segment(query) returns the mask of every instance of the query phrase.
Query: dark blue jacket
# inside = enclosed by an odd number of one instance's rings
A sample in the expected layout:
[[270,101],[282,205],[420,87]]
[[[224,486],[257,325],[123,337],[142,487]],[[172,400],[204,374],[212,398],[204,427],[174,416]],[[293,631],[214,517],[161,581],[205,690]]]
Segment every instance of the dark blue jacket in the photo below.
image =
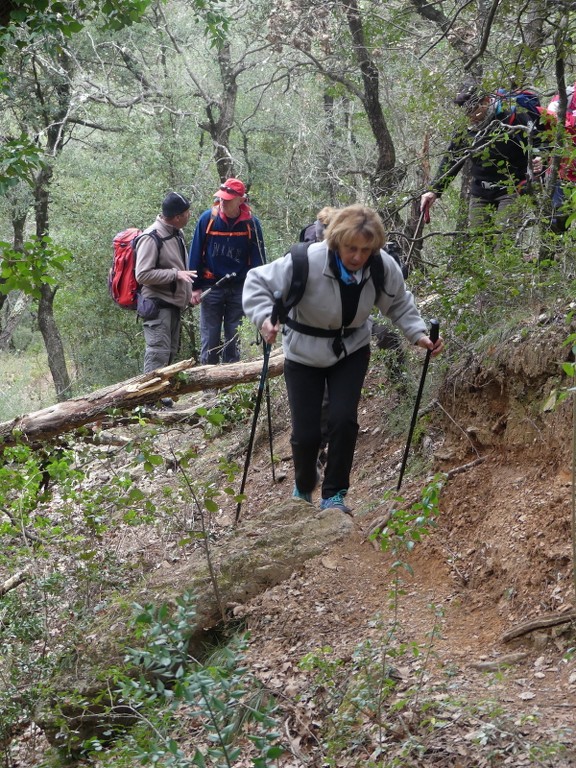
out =
[[218,205],[203,212],[198,221],[190,247],[188,269],[197,271],[198,275],[193,284],[194,290],[207,288],[225,275],[235,273],[235,277],[230,282],[243,284],[247,273],[252,268],[261,265],[266,262],[264,244],[260,222],[252,215],[248,205],[242,204],[239,217],[231,224],[220,212]]

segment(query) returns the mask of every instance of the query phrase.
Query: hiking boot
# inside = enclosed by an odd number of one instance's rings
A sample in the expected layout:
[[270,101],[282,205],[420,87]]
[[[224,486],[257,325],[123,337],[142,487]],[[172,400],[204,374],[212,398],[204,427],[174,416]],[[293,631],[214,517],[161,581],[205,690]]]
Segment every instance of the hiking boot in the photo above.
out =
[[311,493],[306,493],[299,491],[299,490],[295,485],[294,487],[292,497],[295,498],[301,499],[309,503],[312,503],[312,500]]
[[321,510],[332,509],[337,509],[345,513],[350,515],[352,514],[352,510],[344,504],[344,497],[348,491],[343,490],[329,498],[321,500],[320,507]]

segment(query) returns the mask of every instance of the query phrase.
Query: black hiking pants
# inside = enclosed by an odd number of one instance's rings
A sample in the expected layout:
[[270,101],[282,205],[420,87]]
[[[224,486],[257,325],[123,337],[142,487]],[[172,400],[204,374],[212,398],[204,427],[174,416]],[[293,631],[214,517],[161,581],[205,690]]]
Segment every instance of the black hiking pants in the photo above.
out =
[[284,362],[284,374],[291,413],[292,429],[291,441],[296,487],[303,493],[310,493],[317,485],[317,460],[322,438],[322,404],[325,388],[328,392],[328,455],[322,486],[322,498],[329,498],[344,490],[348,491],[358,431],[357,411],[370,357],[370,347],[367,345],[327,368],[312,367],[288,360]]

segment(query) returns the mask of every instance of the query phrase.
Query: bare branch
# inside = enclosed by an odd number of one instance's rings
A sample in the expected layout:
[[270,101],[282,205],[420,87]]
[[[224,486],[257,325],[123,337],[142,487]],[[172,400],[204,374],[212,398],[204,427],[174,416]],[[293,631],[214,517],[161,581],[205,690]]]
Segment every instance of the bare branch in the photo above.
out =
[[492,27],[500,0],[493,0],[485,25],[479,51],[464,65],[465,71],[469,71],[473,65],[484,53],[488,44],[489,39]]

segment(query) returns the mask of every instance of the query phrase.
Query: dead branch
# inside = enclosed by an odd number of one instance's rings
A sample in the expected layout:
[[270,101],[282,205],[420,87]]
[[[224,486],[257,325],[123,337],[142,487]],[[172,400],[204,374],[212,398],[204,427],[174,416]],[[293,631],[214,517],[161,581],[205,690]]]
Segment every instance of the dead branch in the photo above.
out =
[[4,595],[11,590],[15,588],[25,581],[28,575],[26,571],[22,571],[15,574],[4,582],[3,584],[0,584],[0,596]]
[[513,639],[539,629],[555,626],[576,620],[576,611],[571,611],[563,614],[550,614],[537,617],[521,624],[503,634],[501,638],[503,642],[508,642]]
[[[186,360],[67,401],[58,403],[43,409],[0,424],[0,450],[24,439],[31,443],[44,441],[92,422],[103,420],[112,409],[133,409],[137,406],[155,402],[162,398],[210,389],[219,389],[259,379],[262,368],[262,359],[250,362],[216,366],[212,365],[196,366],[194,360]],[[282,352],[270,356],[268,371],[269,378],[279,376],[283,373],[284,358]]]
[[476,459],[468,463],[452,469],[446,472],[447,479],[450,479],[456,475],[463,473],[484,462],[487,457],[483,456]]

